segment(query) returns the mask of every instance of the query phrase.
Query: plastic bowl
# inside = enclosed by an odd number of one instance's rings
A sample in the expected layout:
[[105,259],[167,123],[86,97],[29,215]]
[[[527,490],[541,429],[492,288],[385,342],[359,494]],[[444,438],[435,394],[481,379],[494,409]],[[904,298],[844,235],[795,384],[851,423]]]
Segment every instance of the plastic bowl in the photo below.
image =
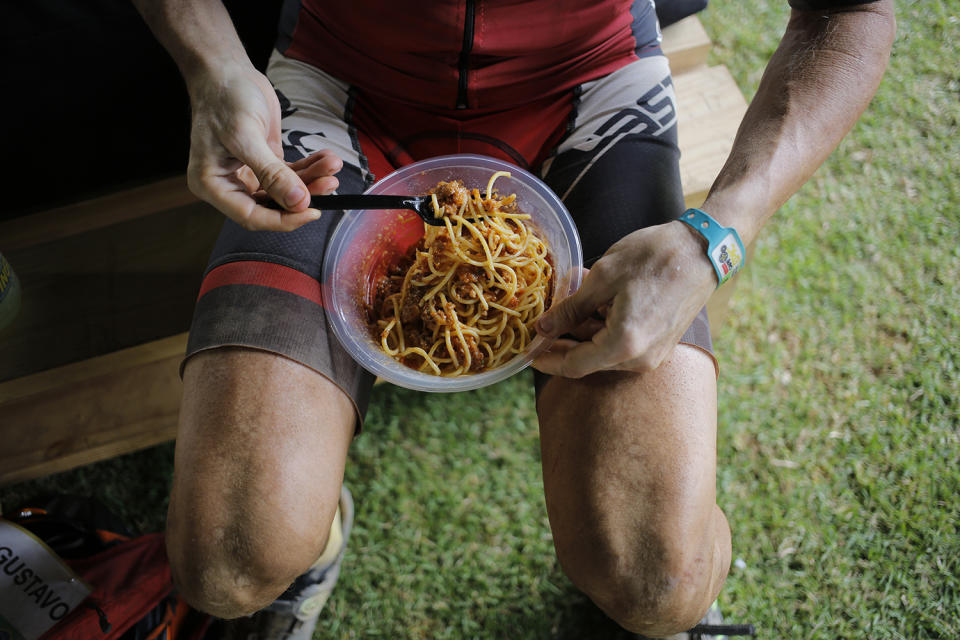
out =
[[[367,323],[367,308],[372,302],[376,284],[390,266],[423,236],[423,221],[412,211],[347,211],[332,235],[323,266],[323,301],[331,327],[346,351],[364,368],[383,379],[402,387],[431,392],[450,392],[477,389],[500,381],[524,369],[546,346],[542,337],[537,336],[525,352],[496,368],[479,373],[448,377],[419,372],[390,358],[374,340]],[[554,267],[553,301],[562,299],[579,289],[583,261],[579,237],[571,217],[558,197],[534,175],[509,163],[485,156],[460,154],[432,158],[411,164],[385,177],[367,190],[370,194],[417,195],[425,193],[439,182],[459,179],[468,187],[484,190],[493,171],[510,171],[511,178],[499,177],[495,188],[503,195],[516,194],[520,210],[530,213],[532,225],[547,244]]]

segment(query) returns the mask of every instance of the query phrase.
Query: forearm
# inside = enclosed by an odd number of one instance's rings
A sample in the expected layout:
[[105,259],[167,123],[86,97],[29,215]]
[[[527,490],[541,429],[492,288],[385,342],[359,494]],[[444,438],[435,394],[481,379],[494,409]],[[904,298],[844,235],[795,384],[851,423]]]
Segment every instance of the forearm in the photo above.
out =
[[189,88],[192,81],[209,71],[230,64],[251,64],[227,11],[220,0],[132,0],[135,6],[157,39],[169,53],[179,68]]
[[757,93],[742,122],[730,154],[702,208],[726,226],[735,226],[746,245],[751,243],[765,222],[818,168],[851,129],[874,95],[887,64],[895,30],[892,0],[883,1],[830,12],[794,11],[780,45],[767,66]]

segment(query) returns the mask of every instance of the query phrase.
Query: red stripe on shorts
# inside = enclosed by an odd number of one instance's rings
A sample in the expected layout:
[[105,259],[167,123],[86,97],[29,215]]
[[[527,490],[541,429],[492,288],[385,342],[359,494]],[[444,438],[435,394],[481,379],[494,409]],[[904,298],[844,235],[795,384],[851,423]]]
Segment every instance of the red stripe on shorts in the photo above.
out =
[[204,279],[198,296],[198,300],[211,290],[225,285],[252,285],[268,287],[285,291],[307,299],[322,307],[321,285],[316,279],[295,269],[274,263],[254,261],[236,261],[219,266],[210,271]]

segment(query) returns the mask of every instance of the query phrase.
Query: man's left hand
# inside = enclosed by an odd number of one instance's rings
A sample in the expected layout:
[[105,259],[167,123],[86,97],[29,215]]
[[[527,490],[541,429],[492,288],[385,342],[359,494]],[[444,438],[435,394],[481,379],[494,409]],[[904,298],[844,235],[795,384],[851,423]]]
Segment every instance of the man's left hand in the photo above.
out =
[[576,379],[601,370],[649,371],[655,369],[670,353],[716,287],[716,276],[705,254],[705,243],[682,222],[676,221],[635,231],[618,241],[590,269],[577,293],[556,303],[537,322],[537,332],[549,339],[556,338],[549,350],[536,359],[533,366],[544,373]]

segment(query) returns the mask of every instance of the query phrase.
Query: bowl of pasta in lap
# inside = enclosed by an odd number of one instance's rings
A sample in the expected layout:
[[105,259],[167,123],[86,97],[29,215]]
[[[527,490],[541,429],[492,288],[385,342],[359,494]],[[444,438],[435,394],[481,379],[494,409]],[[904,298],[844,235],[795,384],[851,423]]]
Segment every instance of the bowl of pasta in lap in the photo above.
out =
[[493,384],[525,369],[548,344],[535,331],[535,321],[554,302],[576,292],[581,280],[582,254],[576,227],[559,198],[534,175],[509,163],[479,155],[458,154],[419,161],[394,172],[371,187],[367,194],[429,195],[434,216],[443,224],[429,225],[411,210],[347,211],[332,235],[323,266],[323,299],[329,322],[341,344],[362,367],[393,384],[416,390],[446,392],[470,390]]

